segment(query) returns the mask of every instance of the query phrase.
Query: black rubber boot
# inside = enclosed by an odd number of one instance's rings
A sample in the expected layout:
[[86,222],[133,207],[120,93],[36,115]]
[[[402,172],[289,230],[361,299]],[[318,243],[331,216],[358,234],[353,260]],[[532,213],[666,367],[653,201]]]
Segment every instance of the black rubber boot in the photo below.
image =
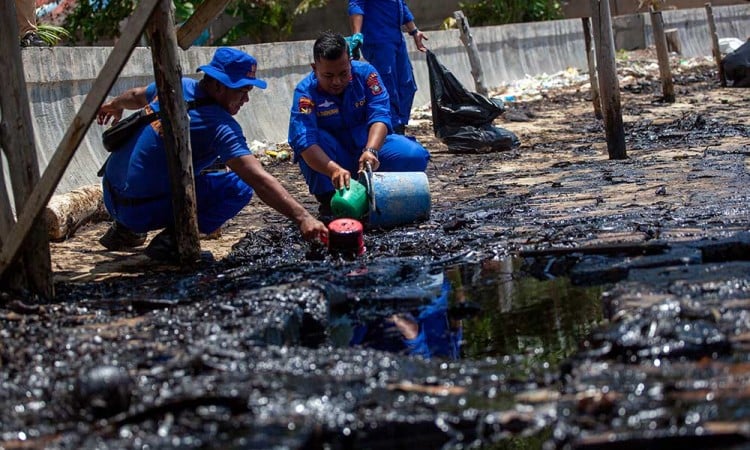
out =
[[175,262],[179,261],[176,240],[171,229],[167,228],[158,233],[151,241],[143,252],[149,257],[154,260],[166,262]]
[[129,249],[143,245],[147,237],[147,233],[135,233],[120,223],[115,221],[106,232],[99,240],[100,244],[109,250],[114,251]]

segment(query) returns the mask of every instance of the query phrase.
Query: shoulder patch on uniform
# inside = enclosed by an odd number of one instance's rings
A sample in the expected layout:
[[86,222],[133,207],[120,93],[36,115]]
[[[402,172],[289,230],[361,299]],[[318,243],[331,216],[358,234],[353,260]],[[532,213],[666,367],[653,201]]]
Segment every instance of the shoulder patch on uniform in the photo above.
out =
[[314,104],[314,103],[310,98],[306,97],[300,97],[298,103],[299,112],[303,113],[304,114],[310,114],[315,105]]
[[366,83],[370,90],[373,95],[378,95],[382,93],[383,89],[380,83],[378,75],[376,72],[373,72],[368,75]]

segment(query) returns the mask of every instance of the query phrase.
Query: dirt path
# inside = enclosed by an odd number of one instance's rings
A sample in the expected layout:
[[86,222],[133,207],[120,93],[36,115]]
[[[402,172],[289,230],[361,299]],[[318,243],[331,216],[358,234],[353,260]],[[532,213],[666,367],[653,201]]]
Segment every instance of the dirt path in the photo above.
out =
[[[519,135],[522,147],[509,152],[478,155],[453,155],[433,136],[428,114],[416,114],[409,131],[433,153],[428,172],[431,185],[433,211],[443,220],[454,216],[495,237],[506,250],[527,246],[562,246],[607,242],[640,241],[658,238],[674,240],[721,236],[747,227],[748,181],[746,156],[750,149],[750,120],[745,113],[750,103],[746,89],[720,89],[708,59],[704,65],[673,59],[678,102],[669,105],[659,102],[658,69],[651,51],[629,54],[628,59],[619,61],[623,109],[629,160],[609,161],[601,123],[594,119],[585,84],[542,92],[540,100],[514,102],[496,124]],[[52,244],[53,267],[57,281],[88,281],[140,274],[159,268],[138,252],[108,252],[96,242],[109,224],[95,223],[82,228],[66,242]],[[242,237],[271,223],[282,223],[284,219],[255,198],[248,207],[223,227],[219,237],[202,240],[202,248],[212,253],[217,260],[224,258]],[[317,207],[299,175],[297,166],[288,161],[272,162],[266,166],[312,212]],[[446,226],[434,220],[425,226]]]

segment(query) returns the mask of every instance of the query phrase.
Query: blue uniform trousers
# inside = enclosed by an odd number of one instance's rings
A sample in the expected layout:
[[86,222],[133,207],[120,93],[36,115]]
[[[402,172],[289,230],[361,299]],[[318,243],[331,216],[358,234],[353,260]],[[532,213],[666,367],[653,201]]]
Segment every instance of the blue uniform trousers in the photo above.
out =
[[[246,184],[233,172],[210,172],[195,176],[195,181],[198,222],[199,231],[203,233],[210,233],[216,230],[225,222],[236,215],[252,199],[253,189]],[[174,219],[171,197],[166,195],[142,199],[129,199],[120,197],[110,190],[105,178],[103,185],[103,197],[105,205],[110,214],[113,218],[133,231],[139,233],[166,228],[173,225]]]
[[[387,172],[424,172],[431,155],[413,138],[392,134],[387,136],[378,156],[380,164],[378,171]],[[323,130],[318,130],[319,144],[330,158],[346,169],[350,171],[353,177],[357,177],[359,159],[361,155],[361,149],[347,150],[329,133]],[[329,193],[335,190],[329,177],[316,171],[309,167],[302,157],[299,157],[299,166],[312,195],[317,195]]]
[[376,68],[389,95],[391,111],[391,119],[394,129],[408,124],[413,102],[417,88],[411,63],[409,59],[406,45],[403,40],[397,43],[388,42],[368,44],[366,40],[362,48],[362,53],[365,59]]

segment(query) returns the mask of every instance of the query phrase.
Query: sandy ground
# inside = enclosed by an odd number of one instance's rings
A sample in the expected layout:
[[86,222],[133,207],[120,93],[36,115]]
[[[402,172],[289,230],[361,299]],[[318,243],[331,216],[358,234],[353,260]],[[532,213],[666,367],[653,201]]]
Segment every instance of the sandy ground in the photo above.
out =
[[[515,205],[505,221],[488,224],[507,237],[510,248],[546,243],[552,245],[586,241],[590,243],[640,241],[651,238],[688,239],[726,234],[742,228],[748,214],[740,206],[747,197],[746,158],[750,125],[746,112],[750,103],[747,89],[720,88],[709,60],[703,65],[673,57],[677,102],[661,103],[657,69],[652,51],[645,51],[619,62],[623,111],[629,158],[624,161],[609,161],[602,123],[594,118],[586,82],[540,92],[536,100],[514,102],[495,124],[519,135],[521,148],[508,152],[479,155],[453,155],[433,134],[428,111],[416,111],[408,131],[429,149],[433,157],[427,172],[431,186],[433,211],[448,211],[493,191]],[[52,244],[51,254],[56,281],[69,282],[98,280],[144,273],[159,268],[139,252],[110,252],[100,246],[96,240],[109,227],[107,222],[87,224],[66,241]],[[285,219],[255,198],[249,206],[222,227],[220,236],[201,240],[202,249],[211,252],[217,260],[224,258],[245,234]],[[296,165],[287,161],[270,161],[266,166],[312,213],[318,209],[313,198],[309,195]],[[570,230],[571,223],[587,217],[600,220],[594,230]],[[601,220],[628,220],[628,226],[602,226]],[[686,216],[679,225],[665,225],[674,216]],[[727,201],[735,211],[711,209]],[[717,216],[721,223],[711,228],[711,216]],[[653,210],[659,210],[659,220],[654,219]]]

